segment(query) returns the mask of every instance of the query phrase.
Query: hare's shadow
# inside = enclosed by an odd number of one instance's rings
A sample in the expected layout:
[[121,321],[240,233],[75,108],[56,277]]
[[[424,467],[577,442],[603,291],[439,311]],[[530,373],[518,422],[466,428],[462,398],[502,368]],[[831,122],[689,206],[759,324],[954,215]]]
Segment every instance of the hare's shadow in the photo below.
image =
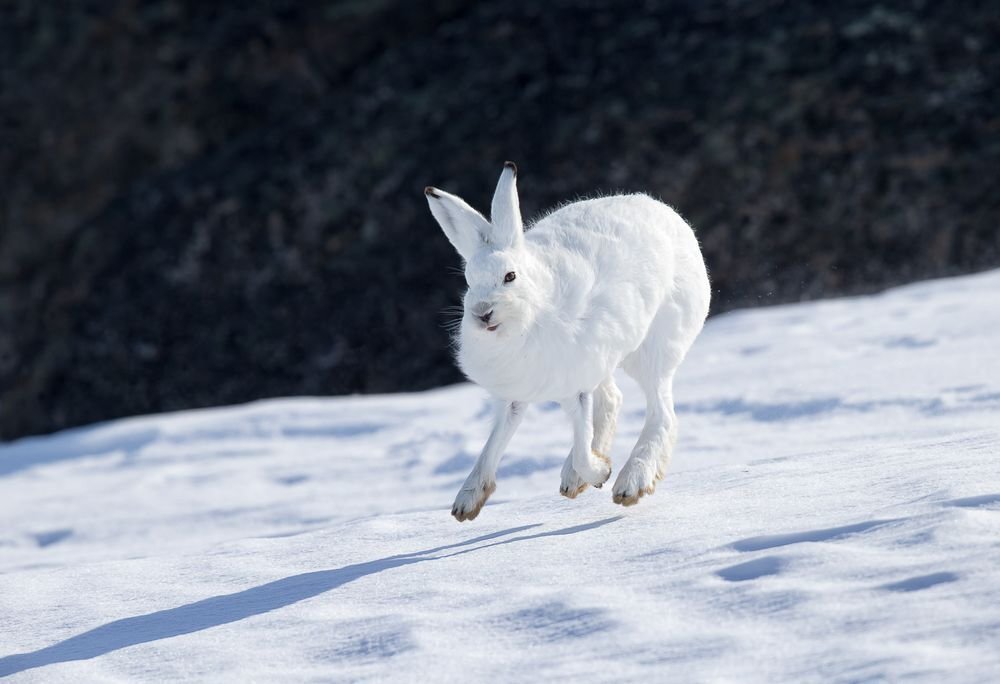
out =
[[[114,621],[39,650],[0,658],[0,677],[51,664],[92,658],[131,646],[200,631],[285,607],[334,589],[357,579],[400,566],[451,557],[495,546],[546,537],[568,535],[603,526],[619,520],[621,515],[597,521],[556,530],[514,537],[471,548],[459,548],[532,529],[542,524],[537,523],[495,532],[452,544],[407,554],[402,554],[333,569],[298,574],[238,592],[209,598],[177,607]],[[434,555],[450,549],[460,549],[450,553]]]

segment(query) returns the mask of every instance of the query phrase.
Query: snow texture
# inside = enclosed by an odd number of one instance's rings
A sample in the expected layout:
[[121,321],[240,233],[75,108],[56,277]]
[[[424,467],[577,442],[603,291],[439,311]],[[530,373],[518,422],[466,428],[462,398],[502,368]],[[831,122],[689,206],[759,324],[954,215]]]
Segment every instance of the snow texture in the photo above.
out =
[[[449,515],[452,498],[488,434],[491,411],[484,391],[467,385],[410,395],[283,400],[118,421],[0,446],[0,673],[19,681],[547,681],[574,677],[589,681],[868,681],[889,680],[991,682],[1000,674],[1000,271],[908,286],[875,296],[732,313],[711,320],[677,376],[680,440],[670,472],[654,494],[629,510],[613,504],[609,490],[589,489],[571,502],[558,494],[560,468],[571,440],[565,416],[551,404],[531,407],[498,472],[498,490],[475,522],[458,524]],[[622,375],[625,404],[613,452],[617,471],[642,425],[642,393]]]

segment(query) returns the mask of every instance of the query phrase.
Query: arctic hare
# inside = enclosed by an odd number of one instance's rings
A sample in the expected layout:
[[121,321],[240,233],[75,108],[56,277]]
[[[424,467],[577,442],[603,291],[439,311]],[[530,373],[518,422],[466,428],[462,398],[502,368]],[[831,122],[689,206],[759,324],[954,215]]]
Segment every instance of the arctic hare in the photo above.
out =
[[601,487],[611,474],[609,454],[622,397],[612,374],[620,366],[644,389],[647,405],[644,428],[613,488],[613,501],[629,506],[651,493],[665,473],[678,432],[671,388],[675,372],[703,326],[709,308],[710,287],[705,264],[694,232],[672,208],[643,194],[612,196],[569,203],[544,217],[524,232],[516,185],[517,166],[506,161],[495,191],[489,221],[458,197],[432,187],[424,189],[431,212],[464,261],[468,287],[458,341],[458,363],[468,378],[488,390],[498,401],[494,427],[477,462],[458,494],[451,513],[460,521],[474,519],[494,490],[497,465],[529,402],[558,401],[573,422],[573,446],[561,472],[561,494],[573,499],[589,485]]

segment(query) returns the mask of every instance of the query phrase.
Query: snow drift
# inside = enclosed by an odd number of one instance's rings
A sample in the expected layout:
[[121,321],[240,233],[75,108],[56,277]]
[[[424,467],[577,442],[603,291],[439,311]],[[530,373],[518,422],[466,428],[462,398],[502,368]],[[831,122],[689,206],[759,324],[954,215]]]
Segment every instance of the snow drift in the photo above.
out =
[[[562,413],[547,404],[532,407],[498,471],[498,490],[474,524],[457,525],[449,516],[451,500],[490,428],[486,393],[467,385],[412,395],[267,401],[243,406],[124,420],[0,446],[0,674],[26,681],[209,679],[306,680],[628,679],[849,681],[908,677],[928,681],[989,681],[1000,669],[1000,272],[911,285],[876,296],[732,313],[711,320],[678,375],[676,389],[681,436],[671,469],[655,495],[630,510],[613,505],[608,490],[588,490],[571,502],[558,495],[559,472],[571,435]],[[643,423],[641,392],[621,376],[626,401],[612,455],[618,470]]]

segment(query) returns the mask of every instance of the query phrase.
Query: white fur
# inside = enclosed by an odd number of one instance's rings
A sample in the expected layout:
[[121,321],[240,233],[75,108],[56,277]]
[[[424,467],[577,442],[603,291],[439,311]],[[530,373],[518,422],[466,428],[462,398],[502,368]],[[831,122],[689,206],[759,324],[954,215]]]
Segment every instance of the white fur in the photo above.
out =
[[[495,486],[495,471],[505,447],[521,419],[525,402],[558,401],[565,409],[574,427],[573,446],[562,471],[561,493],[572,498],[588,485],[601,486],[610,474],[609,452],[622,397],[612,377],[619,366],[637,381],[647,395],[647,413],[643,431],[613,488],[614,501],[628,505],[651,493],[666,471],[678,431],[672,396],[673,375],[702,328],[709,307],[710,285],[699,245],[689,225],[669,206],[642,194],[605,197],[570,203],[539,220],[527,232],[523,231],[516,186],[516,168],[508,161],[498,183],[489,221],[459,198],[431,187],[426,192],[431,211],[464,260],[468,287],[458,342],[458,361],[464,373],[499,400],[496,426],[474,469],[458,494],[452,514],[460,520],[475,518]],[[503,282],[510,271],[516,274],[513,282]],[[486,323],[479,317],[492,310]]]

